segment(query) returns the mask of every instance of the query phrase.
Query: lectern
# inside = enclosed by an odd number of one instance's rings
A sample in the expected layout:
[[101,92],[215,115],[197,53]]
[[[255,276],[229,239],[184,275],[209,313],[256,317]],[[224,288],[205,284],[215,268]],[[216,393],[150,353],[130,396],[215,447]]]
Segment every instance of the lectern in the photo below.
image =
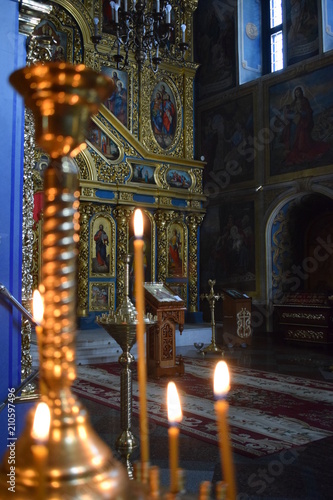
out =
[[252,309],[252,301],[250,297],[236,290],[227,289],[229,290],[223,290],[222,299],[223,297],[223,335],[226,340],[234,345],[241,344],[250,344],[252,339],[251,315]]
[[147,334],[146,340],[147,352],[147,372],[149,377],[158,378],[162,376],[172,376],[176,374],[180,375],[184,374],[184,364],[181,356],[176,357],[176,350],[175,333],[177,324],[181,335],[184,325],[185,309],[184,302],[180,297],[176,295],[164,283],[144,283],[145,295],[146,311],[157,317],[157,322],[152,326],[148,325],[146,330]]

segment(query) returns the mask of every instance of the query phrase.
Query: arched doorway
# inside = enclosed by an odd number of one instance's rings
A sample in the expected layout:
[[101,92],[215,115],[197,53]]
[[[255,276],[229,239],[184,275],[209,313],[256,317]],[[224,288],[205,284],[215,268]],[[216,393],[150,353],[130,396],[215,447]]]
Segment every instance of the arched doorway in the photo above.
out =
[[266,228],[266,249],[267,303],[271,311],[274,304],[280,303],[286,294],[295,292],[324,293],[328,295],[333,294],[333,199],[321,193],[313,192],[311,193],[299,193],[283,200],[270,214]]

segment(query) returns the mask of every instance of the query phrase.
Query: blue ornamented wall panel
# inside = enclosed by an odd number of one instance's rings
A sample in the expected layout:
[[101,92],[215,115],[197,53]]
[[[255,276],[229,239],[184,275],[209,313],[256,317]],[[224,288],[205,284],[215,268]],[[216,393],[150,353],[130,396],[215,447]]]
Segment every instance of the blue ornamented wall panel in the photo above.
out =
[[[14,91],[8,82],[9,75],[16,69],[25,65],[25,37],[18,34],[18,3],[10,0],[3,0],[0,22],[0,52],[1,86],[0,128],[1,172],[0,195],[2,207],[0,214],[0,282],[9,290],[12,295],[20,301],[21,296],[22,214],[23,151],[24,106],[21,99]],[[17,387],[21,381],[21,315],[2,297],[0,303],[1,332],[0,367],[0,403],[4,401],[8,394],[8,388]],[[5,451],[7,440],[7,408],[0,412],[0,456]],[[16,432],[19,432],[23,419],[19,417],[21,410],[17,408]]]

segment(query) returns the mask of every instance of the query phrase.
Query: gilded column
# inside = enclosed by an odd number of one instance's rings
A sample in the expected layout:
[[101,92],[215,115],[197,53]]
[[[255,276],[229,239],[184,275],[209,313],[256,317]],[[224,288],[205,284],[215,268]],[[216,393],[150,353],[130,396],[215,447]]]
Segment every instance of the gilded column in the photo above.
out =
[[[33,248],[34,239],[33,226],[34,189],[32,174],[34,165],[35,133],[34,119],[30,110],[26,108],[25,113],[24,146],[24,161],[23,184],[23,200],[22,247],[22,306],[31,313],[32,285]],[[27,319],[23,319],[21,330],[21,352],[22,356],[21,361],[21,375],[22,381],[31,374],[32,359],[30,351],[31,333],[31,324]],[[29,392],[35,387],[27,386],[24,392]]]
[[113,213],[117,222],[117,243],[116,260],[117,286],[116,305],[120,304],[125,298],[125,281],[126,259],[128,252],[128,243],[129,221],[132,216],[134,211],[134,207],[118,206],[114,208]]
[[[22,224],[22,306],[31,313],[32,290],[33,284],[33,256],[34,234],[33,228],[34,224],[33,216],[34,200],[34,194],[33,171],[35,160],[35,121],[31,110],[26,108],[25,113],[24,136],[24,159],[23,182]],[[30,375],[32,364],[32,358],[30,350],[31,344],[31,323],[23,317],[21,329],[21,377],[22,381]],[[37,38],[29,37],[27,44],[27,66],[34,64],[39,61],[46,61],[50,59],[50,53],[38,42]],[[24,389],[23,393],[28,393],[35,390],[35,384],[28,384]]]
[[78,316],[83,317],[88,317],[88,282],[89,244],[88,238],[89,234],[89,221],[93,211],[91,203],[82,202],[79,207],[80,213],[80,235],[78,259],[78,290],[77,288],[78,296]]
[[168,255],[167,226],[170,221],[174,218],[174,212],[172,211],[158,210],[154,215],[155,220],[157,229],[157,281],[165,283],[167,275],[168,263]]
[[188,258],[189,265],[188,271],[189,281],[189,299],[188,308],[189,312],[197,312],[198,308],[198,229],[202,222],[205,215],[195,214],[186,216],[186,222],[188,227],[189,235],[189,260]]

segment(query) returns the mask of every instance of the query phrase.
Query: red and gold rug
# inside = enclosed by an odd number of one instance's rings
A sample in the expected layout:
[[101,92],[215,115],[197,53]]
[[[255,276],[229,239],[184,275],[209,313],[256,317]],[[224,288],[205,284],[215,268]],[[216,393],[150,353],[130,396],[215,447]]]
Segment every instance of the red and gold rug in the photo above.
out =
[[[228,396],[229,406],[229,417],[232,445],[235,452],[252,457],[259,457],[309,443],[333,435],[333,384],[329,383],[230,366],[231,388]],[[185,376],[174,378],[181,399],[183,419],[180,425],[180,431],[195,438],[218,445],[217,430],[214,407],[213,380],[216,359],[193,359],[185,358]],[[78,366],[78,376],[72,388],[78,395],[115,409],[120,409],[120,363],[116,363],[82,366]],[[149,380],[147,386],[147,405],[149,418],[159,425],[168,426],[166,403],[166,390],[169,379],[165,377],[158,380]],[[136,365],[133,369],[132,410],[134,415],[138,415],[139,409]]]

